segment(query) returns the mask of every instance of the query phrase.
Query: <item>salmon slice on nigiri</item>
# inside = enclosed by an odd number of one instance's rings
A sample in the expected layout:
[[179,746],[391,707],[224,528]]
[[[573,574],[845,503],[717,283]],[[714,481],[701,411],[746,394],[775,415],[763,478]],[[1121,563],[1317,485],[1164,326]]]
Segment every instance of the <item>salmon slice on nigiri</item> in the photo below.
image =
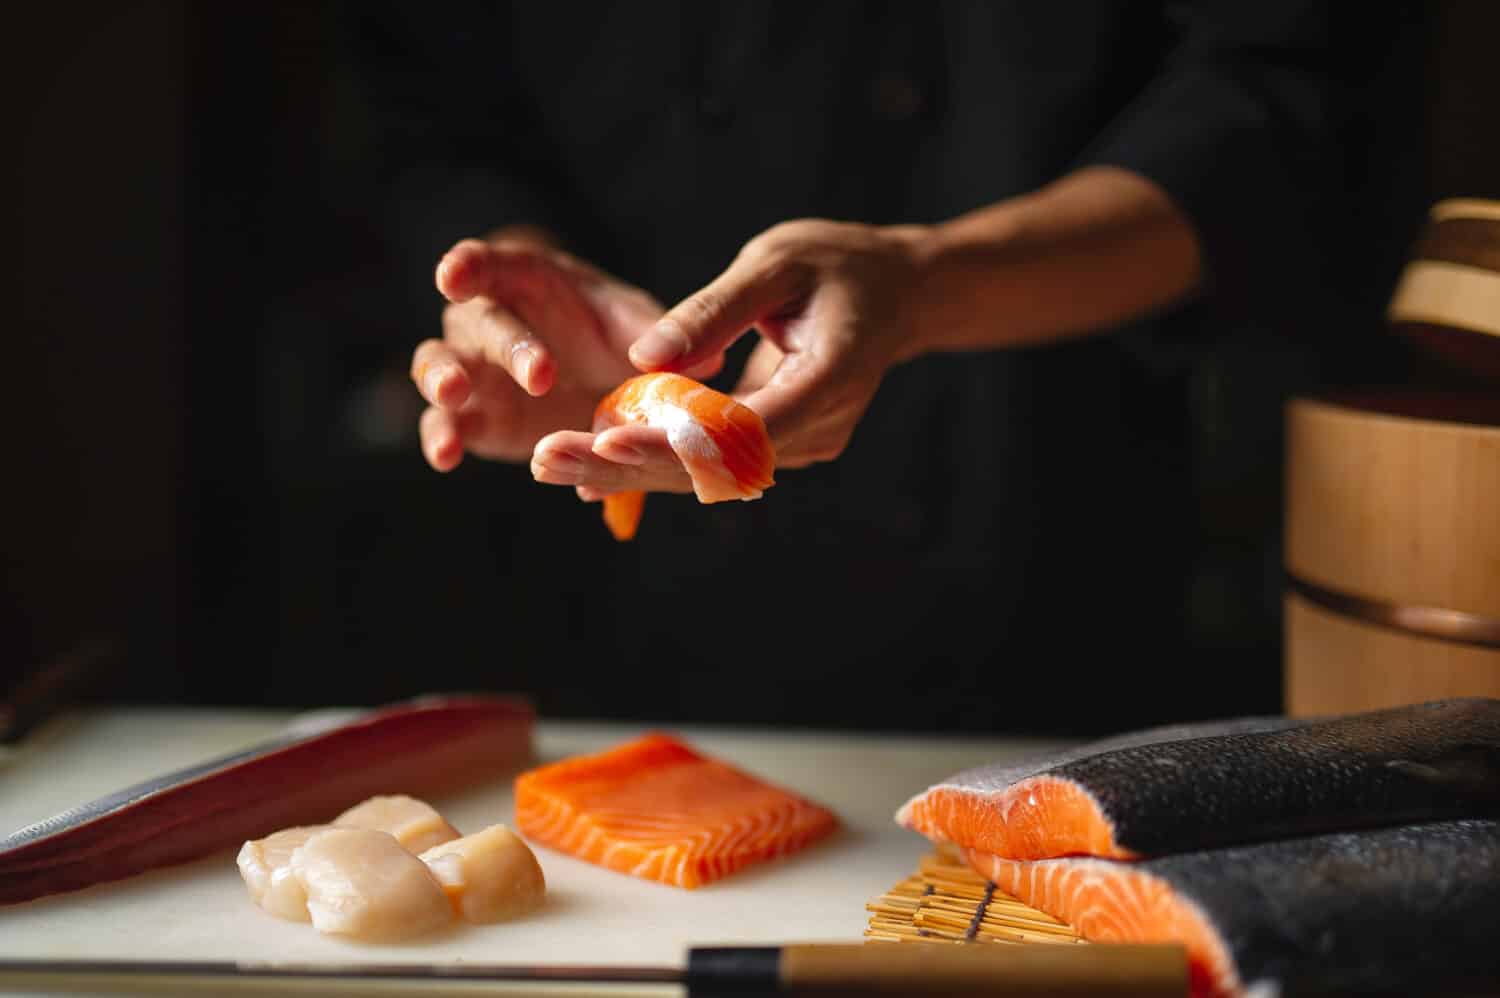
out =
[[[761,415],[729,396],[678,373],[658,372],[630,378],[605,397],[596,408],[592,429],[596,433],[619,425],[640,424],[665,430],[671,447],[691,478],[695,495],[701,503],[757,499],[774,483],[775,451]],[[634,537],[643,509],[645,493],[636,491],[611,494],[604,499],[604,520],[614,537],[623,541]]]

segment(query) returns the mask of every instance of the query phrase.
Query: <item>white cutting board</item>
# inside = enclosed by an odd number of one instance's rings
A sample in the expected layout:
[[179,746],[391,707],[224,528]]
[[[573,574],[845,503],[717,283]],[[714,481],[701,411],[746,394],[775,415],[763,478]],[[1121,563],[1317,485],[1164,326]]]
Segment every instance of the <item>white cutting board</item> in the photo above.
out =
[[[548,887],[548,904],[533,917],[495,926],[460,926],[446,936],[402,945],[363,945],[323,936],[306,924],[278,921],[252,906],[236,871],[233,848],[190,864],[0,910],[0,957],[345,962],[580,964],[680,966],[689,945],[776,943],[798,941],[859,941],[867,921],[864,904],[910,873],[928,847],[924,839],[895,825],[891,815],[910,795],[962,768],[1060,745],[1035,739],[953,739],[667,726],[711,754],[832,807],[846,825],[835,838],[692,892],[639,880],[538,848]],[[140,780],[254,743],[293,721],[291,714],[217,710],[113,709],[61,718],[0,764],[0,834]],[[535,740],[541,761],[603,749],[649,730],[641,725],[542,721]],[[500,774],[492,783],[432,803],[464,832],[514,819],[510,774]]]

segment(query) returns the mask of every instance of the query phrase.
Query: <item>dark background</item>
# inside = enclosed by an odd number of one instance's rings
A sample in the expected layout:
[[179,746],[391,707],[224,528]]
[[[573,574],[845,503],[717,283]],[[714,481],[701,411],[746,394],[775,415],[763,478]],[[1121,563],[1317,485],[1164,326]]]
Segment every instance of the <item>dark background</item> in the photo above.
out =
[[[1044,634],[1017,645],[1007,662],[922,662],[923,637],[862,647],[859,633],[817,634],[817,609],[781,603],[775,577],[757,580],[765,603],[723,616],[725,645],[760,649],[788,675],[816,668],[820,647],[853,647],[842,677],[824,677],[821,696],[799,701],[791,678],[769,692],[712,646],[659,663],[631,648],[640,634],[613,598],[651,563],[653,525],[674,509],[653,499],[638,543],[615,547],[591,508],[530,482],[526,469],[469,462],[446,478],[423,463],[414,436],[420,401],[405,375],[411,347],[438,328],[429,246],[390,252],[394,206],[380,180],[382,147],[332,5],[273,5],[246,16],[220,4],[34,8],[9,40],[12,237],[19,250],[7,336],[3,668],[10,683],[90,636],[105,636],[114,652],[85,695],[133,701],[294,705],[374,703],[436,689],[521,689],[552,715],[920,729],[1125,727],[1173,716],[1279,709],[1280,404],[1289,393],[1329,386],[1449,378],[1384,332],[1379,314],[1428,204],[1444,196],[1500,196],[1500,92],[1488,47],[1500,33],[1496,6],[1479,0],[1422,6],[1374,63],[1363,133],[1354,137],[1370,230],[1354,234],[1364,261],[1329,337],[1293,350],[1227,335],[1171,381],[1169,402],[1191,415],[1189,436],[1164,442],[1184,484],[1181,510],[1195,541],[1163,558],[1183,584],[1156,608],[1176,629],[1163,646],[1069,651],[1068,635]],[[1023,669],[1065,696],[1092,672],[1114,676],[1084,714],[992,699],[977,710],[963,670]],[[817,560],[859,564],[860,546],[788,533]],[[697,519],[730,551],[736,522],[716,507]],[[805,515],[859,518],[860,499],[844,495]],[[1113,691],[1150,686],[1151,704],[1111,710]],[[1088,427],[1040,427],[1040,447],[1062,447]],[[681,585],[707,586],[726,565],[682,569]],[[1007,626],[978,599],[964,626]],[[871,590],[902,585],[870,565]],[[1040,366],[1072,363],[1066,348],[1036,358]],[[683,285],[651,289],[666,300],[693,289]],[[1077,628],[1089,630],[1089,605],[1077,606]],[[706,280],[723,262],[705,261],[697,280]]]

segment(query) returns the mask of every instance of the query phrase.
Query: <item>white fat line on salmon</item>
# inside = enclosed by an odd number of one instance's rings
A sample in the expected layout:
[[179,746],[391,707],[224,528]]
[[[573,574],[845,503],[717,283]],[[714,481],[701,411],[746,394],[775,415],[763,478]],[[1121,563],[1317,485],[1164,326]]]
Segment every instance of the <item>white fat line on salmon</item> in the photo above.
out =
[[655,428],[664,429],[667,433],[669,445],[686,467],[693,479],[694,491],[703,502],[716,491],[710,482],[700,482],[700,478],[713,478],[731,491],[745,494],[736,496],[746,502],[763,496],[763,490],[745,488],[726,467],[720,450],[704,426],[693,417],[689,409],[690,399],[708,389],[694,389],[675,402],[663,397],[665,381],[648,384],[636,411],[642,421]]
[[686,462],[689,455],[703,461],[722,463],[722,455],[702,425],[695,420],[686,407],[692,393],[684,397],[680,403],[661,397],[665,382],[653,382],[645,388],[638,411],[646,425],[666,430],[672,450]]

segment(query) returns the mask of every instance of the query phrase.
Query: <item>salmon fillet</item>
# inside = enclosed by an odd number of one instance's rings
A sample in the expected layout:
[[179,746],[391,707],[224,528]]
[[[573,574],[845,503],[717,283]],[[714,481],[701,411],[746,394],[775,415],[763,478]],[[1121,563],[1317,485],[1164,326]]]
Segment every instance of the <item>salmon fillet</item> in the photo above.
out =
[[517,826],[529,840],[617,871],[679,887],[693,889],[751,865],[795,851],[835,831],[839,819],[828,809],[701,753],[669,735],[652,733],[603,753],[564,760],[523,773],[515,783]]
[[[666,430],[671,447],[691,477],[695,494],[701,503],[758,499],[774,482],[775,451],[761,416],[729,396],[682,375],[663,372],[637,376],[623,383],[599,403],[593,420],[593,432],[629,423],[643,424]],[[620,492],[604,498],[604,522],[619,541],[633,538],[643,511],[644,492]]]
[[1018,766],[986,766],[962,772],[912,798],[896,813],[897,822],[934,840],[1018,861],[1075,855],[1133,859],[1282,837],[1448,818],[1500,814],[1500,699],[1465,698],[1324,719],[1253,718],[1214,724],[1171,727],[1131,734]]
[[1467,819],[1306,837],[1129,862],[1080,857],[1021,862],[965,849],[964,859],[999,889],[1069,924],[1085,939],[1100,942],[1180,942],[1187,948],[1194,996],[1299,993],[1424,993],[1491,984],[1500,976],[1500,948],[1495,945],[1500,919],[1500,820]]

